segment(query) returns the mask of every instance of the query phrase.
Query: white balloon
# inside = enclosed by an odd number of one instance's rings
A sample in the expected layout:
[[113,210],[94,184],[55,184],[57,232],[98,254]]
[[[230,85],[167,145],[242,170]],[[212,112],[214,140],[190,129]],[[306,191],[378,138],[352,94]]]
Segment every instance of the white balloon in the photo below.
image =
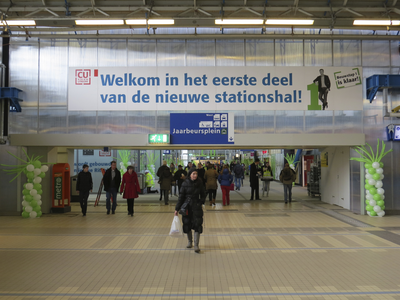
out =
[[384,194],[385,191],[383,190],[385,189],[379,188],[377,189],[377,193],[381,195]]
[[30,214],[30,218],[36,218],[37,216],[37,212],[35,211],[31,211]]
[[28,202],[24,200],[23,202],[22,200],[22,205],[23,207],[27,207],[29,204],[29,202]]
[[41,169],[37,168],[35,168],[34,171],[33,170],[35,176],[39,176],[37,175],[41,174]]
[[27,197],[23,196],[23,200],[27,199],[25,198]]
[[34,171],[35,167],[31,164],[29,164],[30,165],[27,165],[26,169],[28,169],[26,170],[30,172]]
[[369,200],[373,200],[373,196],[371,194],[367,194],[366,199]]
[[374,200],[370,200],[369,203],[369,205],[374,206],[376,206],[376,201]]
[[33,189],[30,191],[30,195],[33,196],[37,195],[37,190]]
[[378,168],[377,170],[376,168],[376,173],[381,174],[383,173],[383,169],[382,168]]
[[366,190],[366,194],[369,195],[370,195],[370,194],[369,190]]
[[367,213],[370,217],[371,214],[370,211],[367,211]]
[[377,181],[375,185],[376,188],[381,188],[383,186],[383,182],[381,181]]
[[381,211],[376,214],[380,217],[383,217],[385,215],[385,211],[381,210]]
[[385,195],[383,193],[381,196],[382,201],[383,200],[385,199]]
[[27,191],[28,190],[32,190],[33,188],[33,184],[31,183],[27,183],[26,186]]
[[369,179],[368,182],[370,185],[375,185],[376,183],[377,182],[373,179]]
[[384,179],[384,175],[382,174],[380,174],[380,180],[383,180]]
[[294,166],[294,164],[290,164],[290,167],[293,168]]
[[32,212],[32,210],[33,210],[31,206],[29,206],[29,205],[25,207],[25,211],[28,212]]
[[379,162],[374,162],[372,165],[373,168],[378,169],[380,166]]
[[130,162],[126,163],[129,165],[132,165],[132,163]]
[[[35,200],[37,201],[37,205],[41,206],[42,205],[42,201],[39,199],[40,200]],[[39,194],[39,196],[40,196],[40,195]]]
[[47,165],[43,165],[43,167],[42,165],[40,169],[42,173],[43,171],[44,173],[48,171],[48,166]]
[[41,183],[42,182],[42,178],[41,177],[38,177],[34,178],[33,182],[36,183]]
[[373,176],[370,174],[368,174],[364,177],[367,179],[373,179]]
[[120,166],[123,166],[125,164],[122,162],[120,162]]
[[33,196],[34,200],[36,201],[41,200],[41,195],[37,194]]
[[379,212],[382,210],[380,206],[378,205],[377,205],[373,207],[373,210],[378,213]]
[[368,169],[365,169],[366,174],[370,174],[369,173]]

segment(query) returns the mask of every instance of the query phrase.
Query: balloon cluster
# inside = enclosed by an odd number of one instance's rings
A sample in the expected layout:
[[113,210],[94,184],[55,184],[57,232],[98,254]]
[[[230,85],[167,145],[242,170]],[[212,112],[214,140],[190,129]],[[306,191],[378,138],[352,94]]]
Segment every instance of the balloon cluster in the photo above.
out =
[[22,150],[25,154],[27,158],[26,161],[16,156],[9,152],[8,153],[23,163],[24,164],[18,165],[6,165],[2,164],[2,166],[10,167],[12,169],[4,170],[6,173],[13,174],[17,174],[10,182],[14,181],[22,172],[26,175],[28,183],[24,184],[22,193],[23,195],[23,199],[22,204],[23,208],[22,217],[25,218],[33,218],[40,217],[42,214],[41,208],[42,202],[41,198],[42,192],[42,186],[41,184],[42,180],[45,176],[45,174],[48,170],[48,165],[42,165],[39,159],[42,157],[34,157],[30,158],[27,154],[23,148]]
[[22,205],[23,207],[22,218],[33,218],[40,217],[42,214],[41,207],[42,203],[41,199],[42,191],[42,186],[41,184],[42,180],[45,176],[45,174],[48,170],[48,166],[42,165],[40,161],[36,160],[31,164],[27,165],[25,170],[23,172],[26,174],[28,183],[24,184]]
[[373,162],[372,164],[368,163],[365,164],[365,169],[366,173],[365,177],[366,201],[367,207],[366,205],[367,214],[371,216],[376,216],[383,217],[385,214],[384,208],[385,210],[384,200],[385,198],[383,186],[383,182],[382,181],[384,177],[383,172],[383,163],[377,162]]
[[382,179],[384,179],[383,170],[383,164],[381,160],[385,155],[392,151],[391,149],[385,153],[385,145],[383,141],[381,151],[380,148],[380,142],[378,138],[378,141],[376,155],[369,144],[367,144],[369,147],[369,151],[365,146],[357,147],[356,152],[360,154],[361,158],[351,158],[351,160],[359,161],[365,163],[365,178],[366,200],[365,199],[367,215],[372,216],[376,216],[383,217],[385,214],[385,205],[384,200],[385,198]]
[[[118,153],[121,161],[120,163],[120,167],[121,175],[123,175],[126,171],[127,173],[127,167],[133,164],[130,162],[131,156],[131,155],[129,150],[118,150]],[[119,158],[115,158],[113,159],[117,159]]]

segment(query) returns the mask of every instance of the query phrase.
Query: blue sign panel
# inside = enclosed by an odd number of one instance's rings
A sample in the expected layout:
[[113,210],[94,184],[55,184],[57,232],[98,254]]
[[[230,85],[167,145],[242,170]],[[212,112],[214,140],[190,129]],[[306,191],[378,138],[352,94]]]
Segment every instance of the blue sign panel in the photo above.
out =
[[171,144],[234,144],[234,117],[233,113],[170,113],[170,128]]
[[171,154],[171,150],[163,150],[163,154]]
[[394,137],[393,140],[395,141],[399,141],[400,139],[400,125],[395,125],[394,133]]

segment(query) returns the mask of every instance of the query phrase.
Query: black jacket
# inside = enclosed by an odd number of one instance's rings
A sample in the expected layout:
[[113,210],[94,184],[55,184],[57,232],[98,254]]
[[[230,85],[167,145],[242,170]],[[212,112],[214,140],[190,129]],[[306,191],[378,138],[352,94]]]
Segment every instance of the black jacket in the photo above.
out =
[[76,191],[82,192],[86,192],[92,190],[93,188],[93,184],[92,177],[90,172],[86,172],[82,171],[78,174],[76,186]]
[[207,171],[203,168],[199,169],[196,169],[198,174],[198,179],[199,177],[202,181],[204,185],[205,183],[205,171]]
[[[330,89],[331,85],[330,80],[328,76],[324,74],[324,79],[326,88]],[[317,81],[318,85],[318,91],[320,92],[322,86],[321,85],[321,76],[319,76],[312,82],[316,83]]]
[[166,165],[163,165],[158,168],[160,169],[158,169],[156,174],[158,178],[159,177],[161,179],[163,171],[164,171],[164,169],[168,168],[168,169],[170,168]]
[[[186,178],[187,174],[188,173],[184,170],[183,169],[181,170],[178,169],[175,173],[174,175],[174,179],[177,180],[178,180],[178,184],[182,184]],[[182,173],[185,177],[185,179],[182,179]]]
[[[111,179],[112,177],[111,172],[111,168],[107,169],[104,176],[103,177],[104,190],[107,191],[108,191],[111,186]],[[121,182],[121,174],[119,170],[117,169],[115,169],[114,186],[114,188],[119,189]]]
[[177,205],[176,203],[175,211],[179,211],[184,202],[187,201],[189,202],[186,215],[182,215],[183,229],[184,233],[188,233],[192,229],[197,232],[202,233],[203,213],[202,206],[205,202],[206,195],[205,188],[200,179],[193,181],[188,177],[183,183],[180,192]]
[[253,162],[250,166],[250,186],[256,186],[258,183],[259,178],[258,178],[257,174],[258,170],[258,166],[254,163]]

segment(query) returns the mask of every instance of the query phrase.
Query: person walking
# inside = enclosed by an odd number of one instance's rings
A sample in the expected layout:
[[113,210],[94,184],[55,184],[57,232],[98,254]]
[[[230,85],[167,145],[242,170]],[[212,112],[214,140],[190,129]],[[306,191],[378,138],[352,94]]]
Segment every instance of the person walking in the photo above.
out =
[[169,191],[170,191],[173,178],[169,167],[167,165],[163,170],[160,177],[161,182],[160,184],[161,192],[161,196],[163,193],[165,205],[168,205],[169,203]]
[[233,181],[233,177],[230,172],[229,169],[229,165],[225,165],[222,171],[222,172],[223,173],[218,176],[218,183],[219,181],[221,187],[222,193],[223,206],[230,205],[230,194],[229,196],[230,191],[230,187]]
[[206,192],[208,193],[210,206],[215,205],[215,202],[218,185],[217,181],[218,177],[218,173],[217,172],[212,164],[209,164],[209,166],[204,176],[206,185]]
[[176,191],[177,188],[176,181],[174,178],[174,175],[176,171],[176,168],[173,162],[171,162],[170,166],[170,170],[173,177],[172,179],[172,183],[171,183],[172,185],[170,191],[171,198],[172,196],[172,186],[174,187],[174,195],[177,196]]
[[178,165],[178,169],[175,173],[174,175],[174,179],[177,181],[178,187],[178,193],[180,193],[180,191],[182,184],[185,180],[187,175],[187,172],[184,170],[183,169],[182,165]]
[[[262,172],[261,170],[262,177],[272,177],[273,179],[273,174],[272,169],[269,163],[270,162],[265,162],[263,167],[262,168]],[[271,180],[266,180],[265,183],[264,188],[265,186],[265,192],[267,192],[267,196],[268,196],[270,188],[270,184]]]
[[127,168],[127,172],[123,175],[120,190],[120,192],[121,196],[123,192],[123,199],[127,199],[127,203],[128,215],[131,215],[133,218],[134,208],[134,198],[138,198],[138,194],[141,191],[139,183],[137,174],[132,166],[128,166]]
[[204,176],[206,171],[203,167],[203,165],[199,162],[197,166],[198,178],[199,178],[202,180],[204,187],[205,185],[205,180]]
[[[112,160],[111,164],[111,168],[107,169],[103,177],[104,190],[106,191],[106,204],[107,214],[110,214],[110,210],[112,210],[112,214],[115,214],[115,212],[117,204],[117,193],[120,186],[121,180],[121,176],[120,172],[116,167],[116,162]],[[111,207],[111,195],[113,202]]]
[[194,250],[196,253],[200,253],[199,243],[200,235],[203,231],[203,213],[202,206],[205,201],[206,195],[203,183],[199,180],[197,170],[190,170],[188,174],[188,178],[183,182],[175,209],[174,215],[178,217],[178,212],[182,214],[183,231],[187,234],[188,240],[187,248],[192,248],[193,239],[192,230],[194,230]]
[[162,179],[161,177],[164,169],[167,168],[168,168],[167,163],[166,159],[165,161],[164,159],[163,162],[162,166],[158,167],[160,168],[158,169],[156,174],[159,179],[158,182],[159,185],[160,183],[160,197],[159,201],[162,201],[163,191],[162,193],[161,183]]
[[76,190],[79,194],[79,198],[81,207],[81,209],[83,216],[86,216],[87,207],[87,203],[90,191],[91,193],[93,188],[93,183],[91,174],[89,171],[89,166],[86,164],[83,165],[83,170],[78,174],[76,186]]
[[147,188],[147,192],[148,194],[153,193],[158,193],[158,190],[151,191],[153,190],[150,189],[154,186],[154,182],[153,177],[149,170],[145,170],[145,183]]
[[292,201],[292,188],[293,184],[292,184],[296,179],[296,175],[295,171],[291,169],[288,163],[285,163],[284,169],[281,171],[280,176],[280,180],[283,184],[284,188],[284,198],[285,204],[293,202]]
[[242,178],[244,176],[244,172],[243,168],[240,163],[236,163],[233,169],[233,172],[235,176],[235,182],[236,190],[240,190]]
[[250,166],[250,180],[251,192],[251,196],[250,200],[254,200],[254,192],[255,194],[255,200],[261,200],[259,197],[259,182],[258,167],[260,160],[257,158]]

